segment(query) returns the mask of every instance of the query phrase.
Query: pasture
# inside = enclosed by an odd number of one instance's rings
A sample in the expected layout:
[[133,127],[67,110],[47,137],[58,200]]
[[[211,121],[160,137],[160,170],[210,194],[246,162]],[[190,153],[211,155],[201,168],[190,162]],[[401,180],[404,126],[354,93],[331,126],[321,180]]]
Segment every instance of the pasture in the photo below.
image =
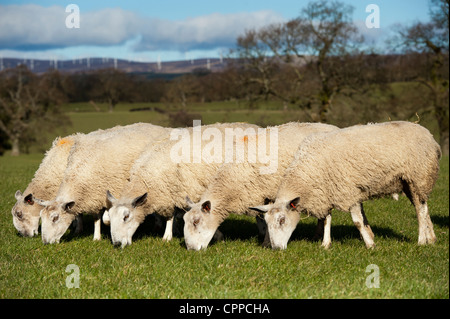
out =
[[[11,209],[15,202],[14,192],[25,189],[43,157],[42,153],[35,152],[12,159],[8,154],[0,158],[0,298],[269,298],[449,298],[449,157],[441,158],[440,176],[428,202],[431,218],[437,238],[436,245],[417,246],[418,226],[414,208],[403,195],[397,202],[388,197],[365,203],[366,214],[375,236],[376,249],[367,250],[348,213],[334,211],[331,231],[332,249],[324,250],[318,241],[312,241],[317,221],[311,217],[301,219],[285,251],[276,251],[259,246],[257,225],[253,218],[233,215],[219,227],[225,237],[224,241],[212,243],[207,250],[198,252],[186,250],[182,236],[178,236],[168,243],[161,241],[162,234],[153,230],[154,220],[149,216],[133,236],[133,244],[123,249],[114,247],[110,240],[109,227],[102,224],[102,241],[93,242],[93,219],[84,217],[84,230],[79,236],[69,230],[58,245],[43,245],[40,237],[26,238],[19,236],[12,223]],[[66,107],[73,124],[61,135],[78,131],[82,132],[141,121],[167,126],[167,116],[154,112],[128,112],[128,106],[119,106],[115,113],[80,112],[89,105],[71,105]],[[290,113],[274,110],[246,110],[237,108],[233,111],[218,109],[200,110],[204,124],[219,121],[247,121],[256,123],[271,117],[273,124],[296,120]],[[76,265],[79,270],[79,288],[68,288],[65,280],[70,279],[71,271],[66,272],[67,265]]]

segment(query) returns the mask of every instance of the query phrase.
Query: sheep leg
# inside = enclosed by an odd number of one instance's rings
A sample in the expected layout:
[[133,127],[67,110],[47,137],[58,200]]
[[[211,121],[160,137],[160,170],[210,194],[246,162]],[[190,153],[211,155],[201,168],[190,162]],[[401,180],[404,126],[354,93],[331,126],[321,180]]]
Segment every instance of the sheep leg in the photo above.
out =
[[81,213],[80,215],[77,215],[76,218],[75,229],[74,233],[77,234],[78,234],[82,233],[83,229],[83,221]]
[[267,229],[267,225],[264,219],[264,216],[260,215],[258,215],[257,214],[256,219],[259,235],[259,237],[264,239],[263,240],[262,247],[270,247],[270,240],[269,233]]
[[415,208],[418,221],[419,230],[418,243],[420,245],[431,244],[436,241],[436,237],[434,232],[432,223],[428,211],[427,201],[421,201],[415,191],[413,186],[402,180],[403,184],[403,191]]
[[429,216],[427,202],[420,202],[415,205],[419,227],[419,234],[418,243],[419,245],[432,244],[436,242],[436,237],[433,229],[433,225]]
[[97,213],[94,218],[94,236],[93,240],[101,240],[101,226],[102,218],[101,220],[102,214],[103,213]]
[[313,241],[317,241],[321,239],[324,235],[325,219],[318,219],[318,223],[317,224],[315,233],[313,237]]
[[172,239],[173,231],[173,224],[174,218],[173,216],[169,218],[168,218],[166,222],[166,226],[164,234],[162,239],[164,240],[162,241],[169,241]]
[[318,220],[322,222],[317,225],[322,224],[323,226],[323,234],[322,247],[326,248],[324,249],[329,249],[331,246],[331,214],[328,214],[324,220]]
[[370,236],[371,239],[374,240],[374,235],[369,224],[366,216],[365,213],[362,203],[361,204],[361,214],[364,222],[365,228]]
[[350,214],[351,212],[352,219],[356,227],[358,228],[367,248],[373,248],[375,245],[373,238],[374,238],[373,232],[372,232],[365,215],[364,212],[363,208],[362,203],[358,203],[360,204],[354,205],[350,210]]
[[224,240],[224,236],[222,232],[217,229],[213,237],[214,240],[217,241],[222,241]]

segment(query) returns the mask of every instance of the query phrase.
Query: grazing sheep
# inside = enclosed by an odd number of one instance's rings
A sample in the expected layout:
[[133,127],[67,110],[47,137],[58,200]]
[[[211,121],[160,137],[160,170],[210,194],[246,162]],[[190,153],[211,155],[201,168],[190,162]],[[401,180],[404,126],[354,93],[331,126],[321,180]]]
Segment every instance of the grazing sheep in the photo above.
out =
[[333,208],[350,212],[354,223],[360,232],[367,248],[374,247],[373,234],[363,214],[363,201],[403,191],[415,207],[419,226],[418,245],[434,243],[436,239],[428,212],[427,201],[438,176],[441,153],[440,148],[428,130],[419,125],[408,122],[397,121],[387,123],[360,125],[328,133],[319,134],[307,138],[300,147],[293,161],[286,171],[281,183],[274,204],[257,207],[260,211],[266,211],[265,217],[268,227],[272,248],[285,249],[288,241],[300,218],[300,212],[305,212],[319,219],[325,219],[325,233],[322,245],[327,248],[331,243],[330,232],[331,212]]
[[69,156],[67,167],[64,172],[64,176],[54,199],[50,201],[39,201],[44,207],[41,212],[42,225],[41,226],[43,243],[51,243],[58,242],[77,215],[84,213],[95,215],[95,225],[94,240],[101,239],[100,226],[101,222],[100,215],[102,211],[106,206],[105,196],[106,188],[119,192],[129,175],[129,169],[148,143],[167,137],[169,133],[169,129],[145,123],[140,123],[122,127],[117,127],[103,134],[92,136],[88,135],[80,136],[75,142]]
[[13,224],[20,234],[26,237],[31,237],[38,234],[41,206],[35,202],[34,198],[38,198],[48,200],[54,198],[59,187],[66,167],[70,150],[76,140],[81,134],[79,133],[62,138],[58,137],[53,141],[52,146],[47,152],[38,169],[35,173],[33,178],[23,193],[19,190],[15,192],[16,203],[12,209],[13,220]]
[[[71,149],[77,139],[85,134],[77,133],[63,138],[58,137],[53,141],[52,146],[47,152],[32,180],[25,190],[23,194],[19,190],[14,194],[17,201],[12,210],[13,220],[13,224],[20,234],[26,237],[31,237],[38,234],[41,206],[34,200],[37,198],[44,201],[53,199],[56,195],[64,175],[64,171],[67,166],[68,157]],[[100,129],[87,134],[90,136],[97,136],[108,133],[118,127],[105,130]],[[82,219],[78,217],[76,233],[82,231]]]
[[[187,248],[194,250],[206,249],[209,243],[220,224],[228,217],[230,213],[245,214],[256,217],[260,235],[265,235],[265,222],[256,212],[249,210],[249,206],[261,204],[268,200],[274,199],[284,171],[291,162],[300,143],[306,136],[319,132],[326,132],[339,129],[334,126],[317,123],[300,123],[292,122],[283,125],[266,128],[266,134],[249,137],[248,141],[249,145],[252,138],[266,143],[266,150],[276,145],[278,164],[277,168],[271,172],[262,172],[260,168],[266,165],[261,161],[234,163],[224,164],[217,172],[198,202],[194,204],[188,197],[187,201],[190,209],[184,216],[184,235]],[[277,139],[274,141],[269,138],[271,130],[277,132]],[[266,236],[263,245],[269,244]]]
[[[125,185],[120,193],[116,191],[107,191],[107,198],[110,204],[106,218],[110,220],[112,244],[123,247],[132,243],[132,237],[138,227],[144,220],[147,215],[155,212],[167,219],[167,225],[163,240],[168,241],[172,238],[172,225],[175,208],[183,209],[185,205],[185,199],[187,195],[197,200],[202,193],[217,169],[223,161],[226,153],[222,146],[227,136],[227,131],[237,133],[236,139],[240,138],[249,132],[256,132],[259,126],[243,123],[216,124],[183,129],[176,132],[182,133],[182,139],[176,141],[174,136],[169,140],[155,145],[142,154],[140,158],[135,162],[130,172],[129,182]],[[188,156],[181,161],[180,150],[184,150]],[[201,157],[195,155],[194,147],[201,153]],[[114,192],[120,194],[120,198],[116,199],[112,194]],[[207,140],[209,136],[210,143],[200,142]]]

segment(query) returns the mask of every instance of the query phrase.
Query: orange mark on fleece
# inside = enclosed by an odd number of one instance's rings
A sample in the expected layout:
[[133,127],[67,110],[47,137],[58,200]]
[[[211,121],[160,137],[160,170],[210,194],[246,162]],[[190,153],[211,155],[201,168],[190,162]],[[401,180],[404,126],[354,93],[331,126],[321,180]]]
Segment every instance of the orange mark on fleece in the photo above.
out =
[[251,139],[257,139],[257,136],[255,135],[247,135],[243,136],[243,137],[239,139],[239,141],[244,142],[244,143],[249,141],[249,137]]
[[62,138],[58,140],[57,145],[58,146],[65,145],[63,144],[68,144],[70,147],[73,143],[73,140],[72,139]]

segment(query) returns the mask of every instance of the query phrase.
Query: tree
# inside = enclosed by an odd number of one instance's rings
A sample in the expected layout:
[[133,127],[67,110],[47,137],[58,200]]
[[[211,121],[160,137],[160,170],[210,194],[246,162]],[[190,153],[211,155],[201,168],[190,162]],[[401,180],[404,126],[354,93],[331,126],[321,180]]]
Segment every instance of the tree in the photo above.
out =
[[[258,84],[262,93],[265,97],[274,96],[286,103],[293,103],[309,108],[314,101],[319,102],[318,119],[322,122],[328,122],[327,114],[334,98],[346,84],[347,77],[341,75],[342,67],[348,58],[352,59],[356,52],[355,45],[360,43],[362,39],[352,21],[353,7],[337,1],[328,1],[323,0],[311,2],[301,11],[300,16],[285,23],[271,25],[260,30],[249,30],[237,40],[237,55],[244,63],[250,74],[249,82]],[[315,90],[302,90],[306,86],[310,86],[314,83]],[[289,82],[284,78],[281,74],[289,74]]]
[[28,70],[25,66],[21,65],[14,69],[8,69],[0,73],[1,82],[0,93],[0,130],[3,131],[10,141],[12,146],[12,156],[20,156],[21,144],[30,141],[36,141],[39,137],[43,136],[43,132],[51,131],[59,126],[70,123],[70,121],[61,111],[60,104],[64,97],[63,91],[60,91],[59,73],[50,73],[40,77],[37,76]]
[[444,155],[449,155],[449,90],[448,67],[449,41],[449,0],[431,0],[430,7],[431,22],[425,23],[420,22],[408,27],[401,27],[398,32],[398,37],[390,43],[396,43],[401,50],[408,52],[410,51],[417,52],[427,55],[429,59],[426,72],[417,74],[416,81],[425,86],[428,90],[430,95],[431,107],[425,112],[432,112],[437,121],[440,135],[440,145]]
[[296,38],[291,41],[287,44],[286,50],[299,57],[304,57],[308,55],[316,57],[312,62],[316,69],[320,82],[320,90],[318,96],[320,102],[319,117],[321,122],[327,122],[327,116],[334,97],[340,92],[345,83],[342,83],[338,70],[344,59],[351,55],[355,54],[356,49],[355,44],[362,42],[362,37],[358,36],[358,32],[352,21],[353,7],[338,1],[328,1],[323,0],[319,1],[311,2],[301,11],[300,17],[290,22],[292,31],[291,32]]
[[107,69],[102,69],[97,71],[93,76],[97,79],[96,83],[92,89],[92,93],[93,99],[96,99],[107,102],[109,112],[113,112],[114,108],[119,102],[129,98],[130,96],[130,88],[132,80],[129,75],[122,71],[111,68]]

